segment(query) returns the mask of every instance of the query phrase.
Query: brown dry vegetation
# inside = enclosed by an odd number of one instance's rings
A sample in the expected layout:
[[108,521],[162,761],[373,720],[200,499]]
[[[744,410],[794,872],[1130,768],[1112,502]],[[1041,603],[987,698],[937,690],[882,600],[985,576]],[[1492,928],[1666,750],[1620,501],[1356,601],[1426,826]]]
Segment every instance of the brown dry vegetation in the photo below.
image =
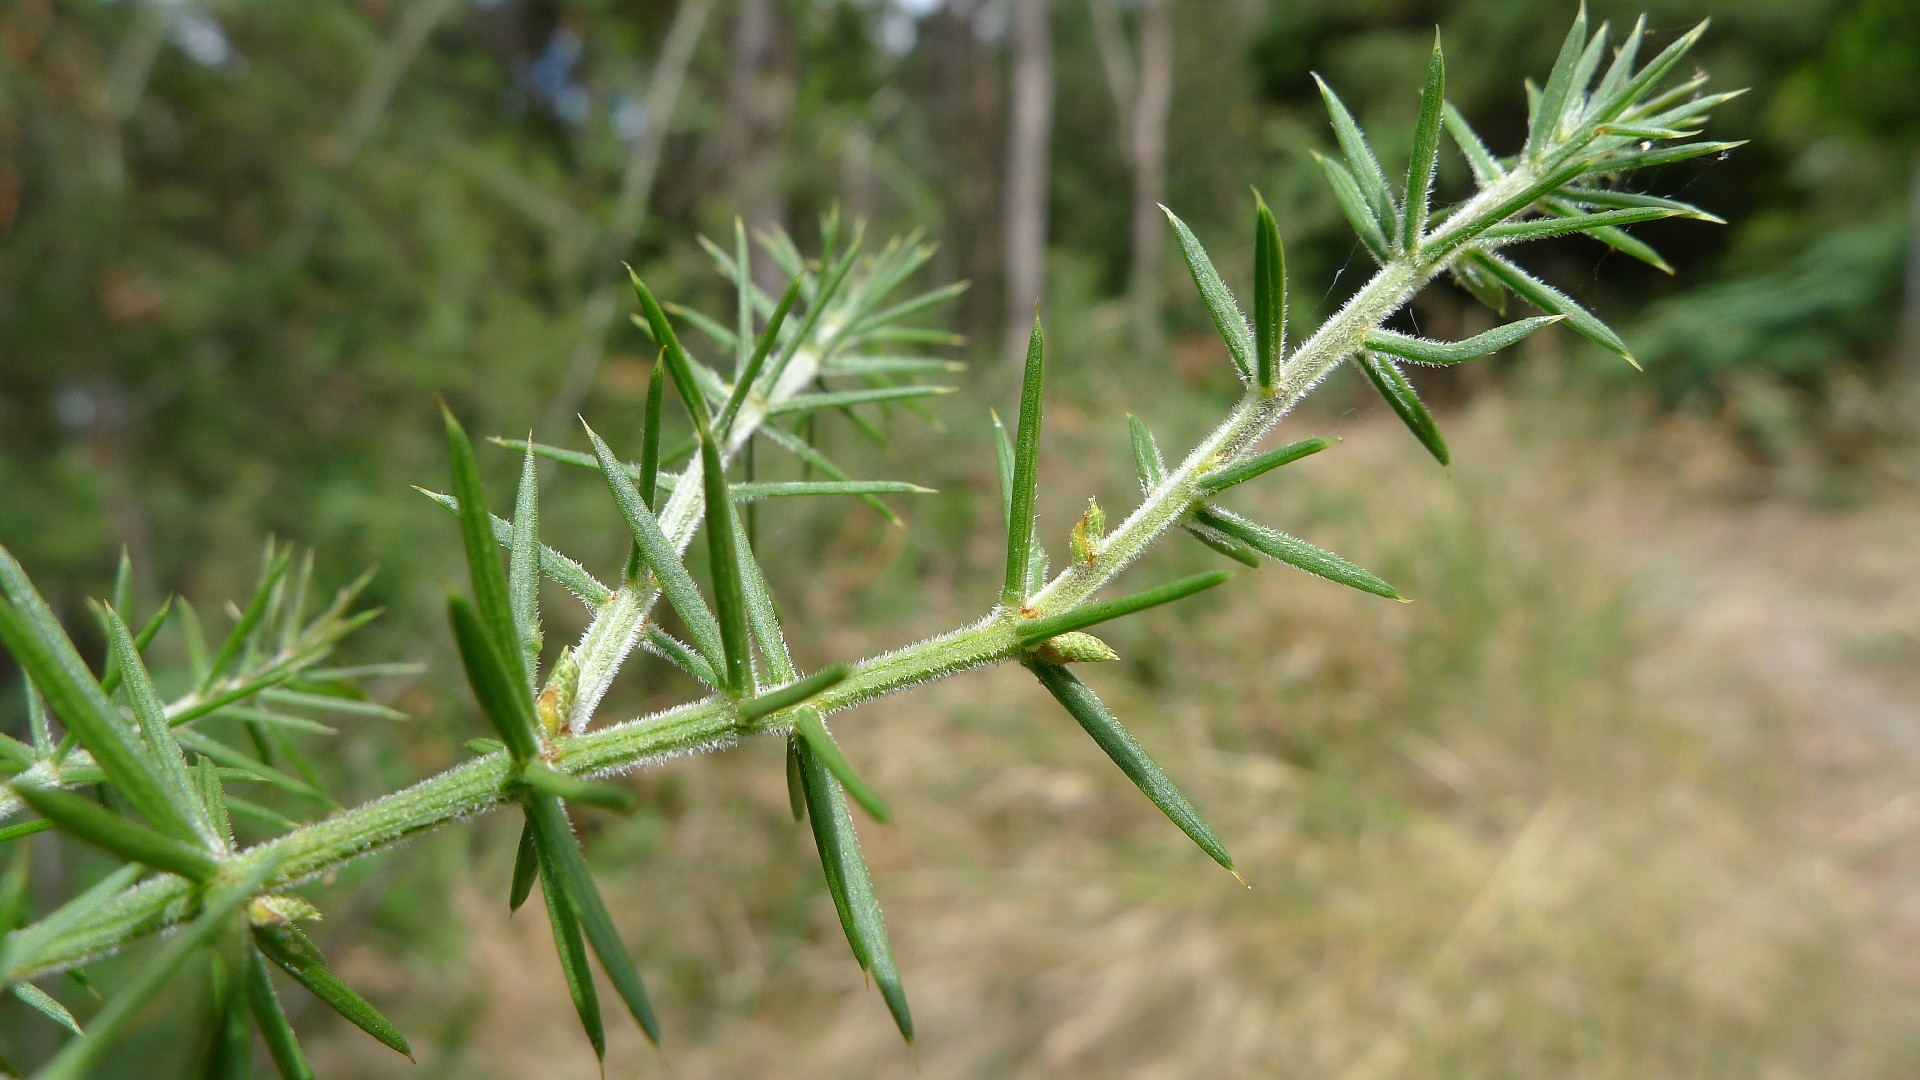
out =
[[[1378,413],[1306,415],[1289,430],[1341,433],[1346,444],[1238,498],[1241,505],[1381,571],[1418,602],[1393,606],[1278,567],[1112,630],[1123,662],[1087,674],[1213,822],[1254,887],[1243,891],[1171,828],[1018,669],[977,674],[868,707],[837,722],[856,764],[893,801],[899,824],[862,827],[920,1030],[920,1077],[1900,1077],[1920,1068],[1920,569],[1912,481],[1868,484],[1842,509],[1778,495],[1717,426],[1634,414],[1596,422],[1564,386],[1487,392],[1448,420],[1457,465],[1444,472]],[[915,1066],[846,952],[804,834],[788,818],[778,744],[658,769],[640,782],[655,813],[628,824],[595,819],[594,851],[662,1010],[673,1077],[913,1077]],[[459,876],[440,909],[469,927],[463,952],[387,963],[376,938],[340,951],[344,972],[416,1034],[417,1073],[358,1035],[306,1018],[325,1076],[594,1077],[597,1067],[574,1022],[537,906],[508,921],[502,904],[512,834],[493,826],[451,841],[484,852],[478,872]],[[946,551],[954,534],[922,512],[914,541],[862,519],[843,526],[818,562],[787,559],[785,593],[813,624],[835,626],[810,659],[860,655],[969,616],[992,593],[996,550]],[[1056,546],[1093,476],[1118,495],[1124,436],[1100,402],[1049,415],[1048,531]],[[630,1024],[613,1022],[609,1076],[665,1075]],[[891,566],[873,593],[850,596],[805,566]],[[1198,546],[1182,545],[1135,578],[1205,562]],[[909,620],[885,588],[929,598]]]

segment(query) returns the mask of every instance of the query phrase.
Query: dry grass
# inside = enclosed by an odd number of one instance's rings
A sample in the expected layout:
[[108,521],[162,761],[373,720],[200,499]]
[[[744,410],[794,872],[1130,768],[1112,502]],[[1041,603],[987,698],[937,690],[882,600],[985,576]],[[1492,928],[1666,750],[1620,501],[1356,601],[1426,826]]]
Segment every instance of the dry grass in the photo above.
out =
[[[1458,463],[1449,477],[1377,415],[1303,419],[1348,441],[1240,503],[1385,573],[1418,602],[1392,606],[1278,567],[1235,583],[1218,609],[1165,609],[1111,634],[1124,662],[1088,674],[1217,827],[1254,887],[1242,891],[1154,812],[1020,671],[996,670],[877,704],[839,721],[855,763],[895,802],[899,825],[864,832],[921,1032],[918,1074],[927,1077],[1891,1077],[1920,1075],[1920,769],[1920,509],[1908,493],[1823,513],[1782,501],[1726,499],[1746,467],[1719,436],[1681,420],[1632,419],[1607,436],[1560,394],[1487,394],[1449,422]],[[662,1010],[676,1078],[914,1076],[913,1065],[841,941],[808,841],[788,818],[777,744],[675,765],[641,781],[655,812],[632,824],[600,822],[594,849]],[[470,929],[464,954],[387,963],[377,934],[343,955],[346,970],[420,1037],[417,1073],[357,1036],[312,1026],[324,1075],[592,1078],[598,1072],[572,1018],[540,913],[503,914],[510,832],[490,827],[473,841],[484,861],[435,902]],[[945,508],[920,549],[862,521],[846,524],[819,565],[864,561],[944,609],[901,621],[883,596],[845,596],[824,576],[790,589],[797,610],[840,624],[820,653],[856,656],[966,615],[949,582],[984,604],[996,575],[990,548],[940,555]],[[1087,485],[1061,463],[1115,460],[1121,435],[1077,420],[1116,412],[1092,407],[1054,424],[1048,517],[1059,534]],[[629,1023],[616,1023],[610,1076],[664,1075]],[[1197,546],[1156,566],[1202,564]]]

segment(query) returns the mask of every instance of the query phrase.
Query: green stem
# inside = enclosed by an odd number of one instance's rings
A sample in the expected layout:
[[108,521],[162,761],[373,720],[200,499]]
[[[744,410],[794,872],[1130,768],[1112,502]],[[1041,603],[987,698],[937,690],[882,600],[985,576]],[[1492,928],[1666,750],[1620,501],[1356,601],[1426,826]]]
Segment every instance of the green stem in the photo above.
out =
[[[1194,507],[1201,497],[1197,477],[1244,455],[1335,367],[1358,350],[1363,333],[1384,323],[1445,265],[1403,255],[1389,262],[1282,365],[1278,385],[1268,392],[1252,387],[1227,417],[1103,542],[1094,559],[1063,571],[1028,601],[1033,616],[1056,614],[1083,604]],[[269,861],[277,864],[267,888],[278,889],[315,879],[352,860],[458,820],[488,812],[515,800],[520,789],[504,751],[464,763],[405,789],[245,850],[228,860],[221,879],[237,879]],[[790,709],[745,724],[732,704],[716,696],[639,719],[556,739],[549,749],[550,765],[573,776],[591,777],[626,772],[675,754],[725,749],[746,734],[785,734],[793,727]],[[48,933],[43,922],[11,934],[0,967],[0,982],[15,983],[69,968],[190,918],[200,905],[193,885],[178,877],[158,874]],[[839,683],[806,704],[824,713],[844,710],[878,697],[1020,654],[1016,626],[1024,616],[1000,607],[978,623],[861,662]],[[684,547],[702,511],[696,459],[660,515],[668,535]],[[1427,238],[1452,240],[1450,229],[1533,182],[1533,171],[1522,166],[1482,190]],[[735,450],[765,417],[767,405],[750,399],[729,434],[727,450]],[[798,391],[821,361],[816,353],[794,363],[771,400]],[[633,642],[608,642],[617,653],[592,658],[616,666]],[[658,593],[631,586],[643,612]],[[597,635],[590,626],[584,643],[629,635]]]

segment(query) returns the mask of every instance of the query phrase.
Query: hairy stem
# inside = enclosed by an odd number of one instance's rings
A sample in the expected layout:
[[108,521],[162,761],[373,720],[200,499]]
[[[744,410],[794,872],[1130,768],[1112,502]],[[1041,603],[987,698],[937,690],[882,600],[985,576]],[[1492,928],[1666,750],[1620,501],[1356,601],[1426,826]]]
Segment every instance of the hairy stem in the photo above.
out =
[[[807,704],[824,712],[837,712],[899,690],[1020,655],[1017,628],[1024,619],[1067,611],[1085,602],[1194,508],[1201,497],[1197,476],[1245,454],[1333,369],[1358,349],[1363,335],[1403,307],[1445,264],[1404,253],[1385,264],[1348,302],[1284,361],[1278,386],[1270,393],[1252,387],[1223,421],[1102,542],[1094,558],[1064,570],[1016,611],[1001,607],[973,624],[852,665],[849,677]],[[222,877],[238,880],[265,861],[277,863],[269,890],[316,879],[350,861],[457,820],[489,812],[517,800],[523,789],[504,750],[467,762],[407,788],[231,856]],[[576,776],[602,776],[627,771],[677,754],[721,750],[746,735],[787,733],[793,724],[791,709],[744,723],[731,701],[712,697],[642,718],[553,740],[547,752],[551,766]],[[200,904],[196,888],[182,878],[160,874],[55,927],[43,922],[15,932],[0,963],[0,982],[13,983],[74,966],[190,917]],[[771,395],[747,402],[727,441],[736,450],[766,417],[768,405],[805,387],[824,358],[802,349]],[[689,542],[702,513],[697,459],[661,511],[662,528],[682,547]],[[1536,181],[1536,170],[1523,164],[1482,190],[1428,237],[1433,242]],[[582,643],[604,641],[601,654],[580,659],[615,669],[633,645],[628,635],[597,635],[590,627]],[[643,613],[657,598],[657,590],[636,582],[624,586]],[[609,601],[596,617],[595,624],[620,605]]]

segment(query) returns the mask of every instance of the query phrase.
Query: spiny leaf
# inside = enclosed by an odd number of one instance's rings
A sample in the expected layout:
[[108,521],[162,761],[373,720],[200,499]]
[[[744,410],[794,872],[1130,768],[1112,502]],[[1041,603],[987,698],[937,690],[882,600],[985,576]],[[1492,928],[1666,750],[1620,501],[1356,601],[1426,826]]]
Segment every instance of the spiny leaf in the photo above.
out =
[[772,498],[816,496],[851,496],[897,494],[934,494],[937,490],[908,482],[898,481],[851,480],[847,481],[783,481],[731,484],[728,488],[735,505]]
[[1276,222],[1270,210],[1256,190],[1256,213],[1254,295],[1254,325],[1256,372],[1256,385],[1265,391],[1277,387],[1285,346],[1287,310],[1285,258],[1284,248]]
[[202,883],[212,880],[220,870],[220,862],[208,851],[128,819],[86,799],[55,789],[24,786],[16,788],[17,795],[33,810],[53,822],[63,832],[136,863]]
[[665,367],[663,353],[657,357],[649,376],[648,388],[645,406],[645,423],[643,431],[642,453],[638,475],[640,496],[643,503],[651,509],[658,506],[657,497],[660,467],[660,439],[663,415]]
[[786,745],[786,775],[791,815],[797,823],[806,820],[806,805],[800,761],[799,735],[790,733]]
[[965,370],[967,365],[962,362],[940,358],[913,356],[837,356],[820,367],[822,377],[951,373]]
[[726,663],[720,627],[699,591],[673,543],[666,538],[652,512],[645,504],[606,444],[589,426],[587,433],[620,510],[646,563],[653,572],[664,595],[686,625],[696,647],[716,670],[724,669]]
[[742,720],[749,723],[806,701],[845,680],[851,670],[844,664],[834,666],[774,688],[741,702],[737,709]]
[[509,904],[510,912],[517,912],[529,895],[539,870],[533,827],[530,823],[523,823],[517,847],[510,885]]
[[793,730],[805,743],[808,749],[833,775],[852,798],[876,820],[883,823],[891,823],[892,815],[888,804],[857,773],[841,751],[817,710],[809,707],[796,711]]
[[1011,514],[1014,480],[1014,456],[1012,444],[996,410],[989,410],[993,428],[996,474],[1005,523],[1011,528],[1012,519]]
[[1203,247],[1187,225],[1163,204],[1161,209],[1167,216],[1175,232],[1182,255],[1213,321],[1228,348],[1231,360],[1243,380],[1251,378],[1255,367],[1253,336],[1233,295],[1221,278]]
[[551,881],[568,895],[568,901],[577,913],[586,938],[632,1015],[653,1042],[659,1043],[658,1025],[642,984],[609,916],[559,801],[546,793],[535,792],[526,799],[528,820],[533,824],[541,856],[553,870]]
[[732,505],[719,448],[710,430],[701,430],[702,471],[709,555],[724,661],[724,686],[729,696],[738,699],[753,692],[754,677],[746,609],[734,527]]
[[[542,642],[539,626],[538,580],[539,574],[539,540],[538,480],[534,455],[530,448],[525,451],[510,536],[508,570],[509,602],[518,646],[530,690],[537,676]],[[491,533],[490,520],[486,532]]]
[[[590,575],[580,564],[549,547],[541,545],[539,555],[540,570],[546,576],[567,589],[592,608],[607,602],[613,591]],[[503,519],[490,514],[490,525],[496,542],[502,546],[511,545],[511,525]],[[451,511],[458,512],[458,501],[450,496],[416,487],[420,492]]]
[[1164,462],[1154,438],[1143,420],[1132,414],[1128,414],[1130,444],[1136,466],[1136,470],[1143,492],[1148,491],[1160,484],[1164,478]]
[[249,941],[245,953],[245,988],[250,1009],[272,1059],[283,1080],[314,1080],[315,1075],[299,1043],[273,985],[267,963],[256,945]]
[[1629,110],[1669,72],[1695,45],[1708,27],[1710,20],[1704,20],[1672,43],[1610,95],[1596,99],[1591,110],[1591,121],[1600,124],[1611,123]]
[[[808,466],[821,472],[836,481],[851,482],[851,477],[806,441],[772,424],[765,424],[756,429],[756,433],[765,437],[797,457]],[[882,501],[871,495],[860,495],[860,499],[894,525],[899,526],[904,524],[896,513]]]
[[540,761],[529,761],[522,772],[522,779],[530,786],[564,801],[625,813],[633,811],[637,803],[631,791],[616,785],[586,780],[561,772]]
[[[755,293],[750,251],[743,219],[736,215],[734,222],[734,252],[733,267],[736,289],[736,313],[734,333],[734,369],[736,380],[751,383],[743,374],[749,369]],[[726,419],[722,420],[722,430],[726,428]]]
[[233,848],[234,839],[224,787],[217,766],[209,758],[201,757],[196,764],[193,777],[198,794],[198,801],[203,806],[211,827],[214,850],[224,854]]
[[692,362],[685,352],[657,300],[631,268],[627,267],[633,289],[642,306],[653,338],[662,348],[662,356],[686,407],[698,427],[711,426],[711,412],[694,372]]
[[1382,329],[1369,329],[1363,336],[1363,345],[1369,349],[1428,365],[1452,365],[1486,356],[1515,344],[1543,326],[1561,321],[1565,316],[1550,315],[1524,319],[1503,325],[1461,341],[1445,342],[1406,335]]
[[689,674],[703,685],[717,691],[721,689],[719,676],[696,650],[654,626],[650,625],[642,642],[642,646]]
[[1206,853],[1230,872],[1234,872],[1234,862],[1215,834],[1148,753],[1086,685],[1064,666],[1030,661],[1028,665],[1043,685],[1147,797],[1175,824]]
[[15,983],[11,989],[16,998],[67,1029],[77,1036],[85,1036],[84,1032],[66,1007],[47,993],[31,983]]
[[1257,477],[1275,469],[1315,454],[1333,445],[1337,440],[1326,438],[1314,438],[1296,442],[1254,455],[1234,463],[1216,468],[1202,474],[1195,481],[1196,487],[1202,496],[1210,496]]
[[907,385],[842,391],[796,394],[768,407],[769,416],[783,416],[808,413],[828,409],[843,409],[857,406],[943,395],[953,392],[953,387],[934,385]]
[[1397,212],[1383,171],[1363,132],[1339,97],[1317,73],[1313,76],[1323,96],[1339,146],[1377,230],[1384,237],[1394,234]]
[[1269,557],[1338,583],[1389,599],[1405,600],[1392,586],[1375,575],[1315,545],[1258,524],[1217,507],[1203,506],[1195,511],[1196,522]]
[[1058,635],[1080,630],[1143,610],[1178,600],[1223,583],[1235,574],[1230,571],[1216,571],[1194,575],[1124,597],[1084,604],[1056,615],[1022,621],[1016,624],[1017,639],[1021,647],[1030,649]]
[[1364,246],[1382,263],[1389,261],[1391,254],[1386,236],[1352,173],[1339,162],[1315,152],[1313,156],[1324,172],[1338,204]]
[[1541,92],[1538,106],[1533,115],[1524,152],[1531,157],[1556,141],[1574,89],[1574,75],[1587,44],[1587,15],[1583,2],[1557,56],[1556,61]]
[[1674,211],[1657,208],[1622,208],[1598,212],[1532,219],[1492,227],[1483,234],[1483,242],[1490,244],[1509,244],[1656,220],[1678,216]]
[[1609,327],[1567,295],[1537,279],[1510,261],[1492,253],[1475,252],[1470,259],[1507,288],[1538,309],[1565,317],[1570,328],[1609,349],[1638,366],[1622,339]]
[[1183,530],[1195,539],[1216,552],[1248,567],[1258,569],[1261,564],[1259,553],[1232,538],[1192,521],[1182,522]]
[[0,604],[0,638],[77,742],[89,751],[109,783],[121,792],[148,822],[169,835],[183,839],[193,835],[192,825],[174,811],[174,804],[156,774],[138,737],[104,693],[60,626],[9,552],[0,546],[0,584],[8,598]]
[[[789,285],[769,319],[751,353],[737,373],[734,387],[722,410],[716,429],[724,435],[730,435],[734,419],[761,372],[770,350],[778,339],[780,331],[799,291],[800,279],[796,277]],[[743,328],[751,324],[745,321],[746,313],[742,308]]]
[[955,298],[966,292],[970,285],[968,281],[958,281],[931,289],[860,319],[850,333],[857,336],[912,316]]
[[1570,186],[1561,193],[1564,200],[1575,205],[1625,208],[1646,207],[1669,209],[1680,215],[1715,224],[1726,224],[1726,220],[1689,203],[1646,194],[1608,189],[1596,189]]
[[247,606],[212,660],[201,682],[200,689],[204,694],[224,674],[239,657],[242,649],[265,615],[267,607],[275,592],[275,588],[288,566],[288,559],[283,555],[269,558],[256,589]]
[[871,972],[905,1041],[913,1043],[913,1024],[867,865],[860,850],[857,835],[838,780],[805,739],[795,741],[808,812],[828,887],[849,943],[860,966]]
[[1036,313],[1024,368],[1017,440],[1009,492],[1007,565],[1001,600],[1004,607],[1017,608],[1025,598],[1032,547],[1044,380],[1044,337],[1039,319]]
[[191,728],[178,728],[175,735],[183,746],[207,757],[218,765],[243,773],[248,779],[254,779],[328,809],[338,809],[338,804],[315,785],[258,761],[252,759],[201,731]]
[[490,638],[494,649],[518,676],[511,683],[532,685],[522,654],[507,581],[493,537],[486,502],[472,448],[466,432],[448,408],[442,408],[452,472],[453,492],[458,504],[462,540],[479,620],[476,626]]
[[1722,154],[1745,145],[1747,140],[1692,142],[1646,150],[1609,159],[1610,170],[1625,171],[1675,163],[1709,155]]
[[1410,252],[1416,248],[1426,229],[1432,188],[1435,176],[1444,97],[1444,61],[1437,29],[1423,89],[1406,183],[1400,247]]
[[381,1043],[411,1059],[412,1055],[407,1040],[382,1014],[329,970],[321,953],[296,925],[254,927],[253,940],[261,952],[328,1007]]
[[1377,355],[1363,351],[1354,355],[1355,361],[1371,383],[1408,428],[1442,465],[1449,464],[1448,449],[1439,429],[1410,384],[1392,363]]
[[479,615],[465,597],[455,593],[448,596],[448,613],[469,685],[482,711],[515,758],[523,761],[536,758],[540,751],[537,719],[532,708],[531,693],[509,668],[494,639],[486,630]]
[[604,1030],[597,993],[589,966],[578,913],[571,903],[571,895],[564,886],[557,884],[553,868],[535,853],[543,882],[543,894],[558,957],[577,1015],[597,1057],[604,1062],[606,1050]]
[[117,1045],[123,1032],[169,984],[189,958],[210,946],[229,925],[241,906],[256,893],[279,865],[274,859],[261,859],[240,880],[211,889],[199,912],[183,930],[173,935],[147,963],[119,988],[117,994],[90,1020],[88,1036],[70,1042],[35,1076],[37,1080],[81,1080],[106,1052]]
[[54,828],[53,822],[46,819],[33,819],[28,821],[16,822],[0,827],[0,845]]

